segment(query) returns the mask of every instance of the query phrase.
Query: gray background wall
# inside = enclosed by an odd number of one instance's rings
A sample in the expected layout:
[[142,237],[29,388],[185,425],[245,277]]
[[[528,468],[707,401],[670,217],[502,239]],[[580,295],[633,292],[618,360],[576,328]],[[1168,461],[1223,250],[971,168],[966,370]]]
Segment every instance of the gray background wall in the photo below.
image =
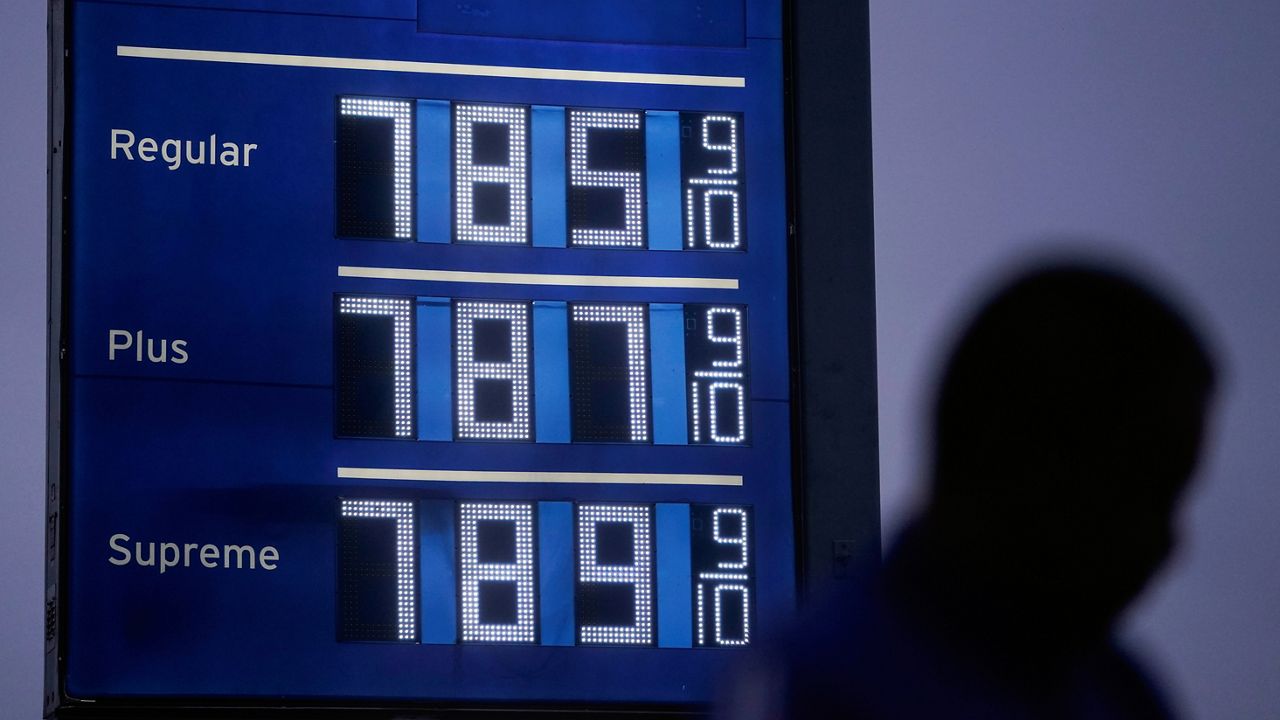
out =
[[[1188,1],[1028,0],[872,0],[871,14],[879,362],[883,510],[888,526],[908,508],[926,449],[920,431],[938,351],[978,289],[1013,263],[1059,247],[1086,248],[1141,264],[1193,301],[1224,353],[1229,374],[1198,487],[1185,514],[1186,539],[1180,556],[1139,606],[1128,631],[1170,682],[1174,695],[1195,718],[1280,718],[1280,413],[1280,3],[1269,0]],[[1092,241],[1063,243],[1053,237],[1091,237]]]
[[46,61],[45,4],[40,0],[11,0],[0,3],[0,718],[39,718],[42,700],[44,575],[43,571],[44,477],[46,232]]
[[[911,505],[925,450],[921,430],[937,353],[976,292],[1011,265],[1064,246],[1127,259],[1153,272],[1194,303],[1224,354],[1230,372],[1203,466],[1202,482],[1186,511],[1184,552],[1137,609],[1127,631],[1169,681],[1174,695],[1193,718],[1260,718],[1280,715],[1280,402],[1280,6],[1271,0],[1115,2],[1111,0],[982,0],[875,0],[871,3],[883,508],[889,532]],[[45,18],[42,0],[5,0],[0,15],[0,385],[0,717],[38,717],[41,679],[45,230]]]

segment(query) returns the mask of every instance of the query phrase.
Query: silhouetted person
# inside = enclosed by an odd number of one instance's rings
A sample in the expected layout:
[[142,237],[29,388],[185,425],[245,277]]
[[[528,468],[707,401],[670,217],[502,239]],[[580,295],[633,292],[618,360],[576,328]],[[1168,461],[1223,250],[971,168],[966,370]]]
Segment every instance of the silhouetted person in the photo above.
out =
[[1112,637],[1116,620],[1167,558],[1176,541],[1175,512],[1194,468],[1215,374],[1208,354],[1188,323],[1155,293],[1116,273],[1079,266],[1054,266],[1019,278],[984,305],[960,338],[946,366],[936,407],[930,496],[918,518],[901,534],[882,567],[870,571],[846,594],[830,599],[810,614],[783,653],[748,672],[735,693],[734,717],[853,718],[1169,718],[1170,712],[1157,691]]

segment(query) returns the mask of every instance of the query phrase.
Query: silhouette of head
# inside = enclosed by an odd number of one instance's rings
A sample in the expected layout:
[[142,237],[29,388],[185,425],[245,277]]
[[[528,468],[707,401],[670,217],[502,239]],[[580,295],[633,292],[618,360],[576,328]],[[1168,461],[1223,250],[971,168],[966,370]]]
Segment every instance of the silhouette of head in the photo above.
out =
[[1057,265],[1022,276],[990,298],[963,333],[944,372],[936,412],[933,494],[925,516],[956,561],[972,571],[988,590],[1035,614],[1069,632],[1107,629],[1166,559],[1175,543],[1174,514],[1195,464],[1215,373],[1210,357],[1190,325],[1155,292],[1116,272],[1082,265]]

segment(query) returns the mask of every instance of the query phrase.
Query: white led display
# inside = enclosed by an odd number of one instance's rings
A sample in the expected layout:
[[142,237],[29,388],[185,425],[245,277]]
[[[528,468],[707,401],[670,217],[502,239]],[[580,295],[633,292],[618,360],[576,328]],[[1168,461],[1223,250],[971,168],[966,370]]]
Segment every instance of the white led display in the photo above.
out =
[[[714,343],[730,344],[734,345],[734,360],[713,360],[712,365],[716,367],[742,368],[744,356],[742,325],[742,313],[740,309],[735,307],[709,307],[705,315],[705,324],[708,340]],[[727,315],[733,317],[734,331],[732,335],[717,335],[715,331],[715,319],[716,315]]]
[[[722,645],[744,645],[748,644],[750,637],[749,604],[749,592],[747,586],[740,584],[719,584],[714,587],[714,637],[717,644]],[[737,638],[729,637],[724,633],[722,620],[723,616],[723,595],[727,592],[735,592],[740,594],[741,610],[743,619],[742,636]]]
[[574,304],[572,308],[572,322],[591,322],[624,323],[626,327],[628,370],[628,388],[630,427],[630,440],[643,443],[649,439],[648,418],[648,361],[645,343],[645,320],[648,308],[642,305],[602,305]]
[[396,536],[396,583],[398,640],[414,640],[416,635],[417,577],[414,548],[414,505],[411,501],[389,500],[368,500],[342,499],[341,504],[341,516],[352,518],[367,518],[394,519]]
[[[742,248],[741,212],[738,185],[740,147],[737,117],[729,115],[706,115],[701,120],[701,146],[706,150],[725,154],[724,164],[705,168],[709,176],[688,178],[689,187],[685,191],[686,241],[688,248],[698,247],[697,214],[699,198],[701,203],[704,244],[706,248],[733,250]],[[717,203],[731,204],[729,240],[716,240],[713,205]],[[711,127],[716,124],[726,126],[728,139],[724,142],[713,142],[711,138]]]
[[[748,579],[748,575],[737,573],[704,573],[699,576],[696,592],[697,639],[699,645],[707,645],[707,601],[706,596],[709,586],[711,595],[711,625],[713,642],[718,645],[748,645],[750,635],[749,592],[745,583]],[[738,638],[728,637],[724,630],[722,590],[739,591],[741,596],[743,621],[742,636]]]
[[[454,304],[454,343],[457,396],[455,432],[458,439],[527,441],[531,439],[529,309],[528,303],[460,300]],[[475,358],[475,324],[476,320],[499,320],[510,324],[510,359],[506,361],[482,361]],[[510,421],[477,419],[476,380],[495,380],[511,383]]]
[[394,238],[409,239],[412,233],[412,105],[410,100],[341,97],[340,102],[340,114],[351,116],[388,118],[393,121],[393,200]]
[[407,298],[343,296],[339,300],[339,313],[344,314],[377,315],[391,316],[393,320],[393,397],[394,433],[396,437],[409,437],[413,434],[412,371],[412,301]]
[[692,431],[694,443],[701,442],[700,402],[699,398],[700,388],[700,383],[696,380],[690,384],[690,396],[691,400],[690,413]]
[[[707,168],[709,173],[727,175],[738,174],[738,138],[737,121],[735,117],[728,115],[707,115],[702,118],[701,127],[702,146],[707,150],[727,152],[729,162],[727,166]],[[713,143],[710,138],[711,126],[714,122],[727,125],[729,140],[724,143]]]
[[[631,625],[580,625],[578,629],[579,642],[585,644],[648,645],[652,643],[654,618],[652,532],[652,509],[646,506],[584,504],[577,507],[578,563],[578,583],[611,583],[632,585],[634,594],[634,619]],[[606,523],[627,523],[631,527],[634,552],[633,561],[631,565],[602,565],[597,563],[597,526]]]
[[[735,249],[741,246],[740,212],[738,191],[734,189],[722,188],[707,188],[702,191],[705,233],[705,240],[707,247],[718,249]],[[714,214],[712,205],[716,198],[723,198],[730,202],[732,209],[731,215],[732,241],[716,241],[713,226],[713,220]]]
[[[743,330],[743,313],[740,308],[729,306],[713,306],[707,308],[704,315],[706,338],[710,343],[732,345],[733,357],[726,359],[712,359],[712,369],[696,369],[692,372],[690,416],[694,443],[703,440],[700,413],[703,387],[706,391],[708,436],[713,443],[741,443],[745,441],[747,430],[746,416],[745,359],[745,346]],[[733,327],[732,334],[716,334],[716,316],[732,317]],[[726,435],[720,432],[719,418],[726,412],[733,414],[735,432]]]
[[[724,545],[737,545],[740,552],[740,559],[736,561],[720,561],[718,565],[719,569],[728,570],[736,570],[745,569],[748,565],[749,560],[748,535],[748,519],[746,509],[738,507],[719,507],[712,512],[712,537],[715,542]],[[739,520],[739,536],[725,536],[721,530],[721,518],[727,515],[736,516]]]
[[570,110],[568,114],[569,142],[569,180],[573,186],[604,188],[620,188],[623,192],[623,228],[570,228],[570,244],[576,246],[643,247],[643,176],[637,171],[591,169],[589,162],[589,129],[641,130],[642,112],[636,111]]
[[[460,566],[461,586],[461,639],[465,642],[531,643],[535,641],[535,595],[534,572],[533,508],[531,503],[462,502],[459,507]],[[480,604],[480,585],[485,582],[515,583],[516,588],[515,624],[482,622]],[[484,521],[508,522],[514,526],[515,554],[514,562],[481,562],[478,523]]]
[[[482,105],[454,103],[455,128],[454,137],[455,177],[455,239],[462,242],[521,244],[528,242],[529,195],[528,190],[528,108],[521,106]],[[493,184],[507,187],[509,218],[507,224],[476,224],[473,214],[477,184]],[[483,123],[506,127],[508,143],[508,155],[503,164],[474,164],[475,125]]]
[[[709,187],[699,192],[691,187],[685,193],[685,210],[689,218],[689,225],[686,232],[687,241],[690,247],[698,246],[698,235],[695,231],[695,202],[700,200],[703,213],[704,242],[713,250],[738,250],[742,245],[742,216],[736,189],[720,187]],[[716,240],[716,230],[712,219],[717,215],[712,210],[713,201],[720,202],[728,202],[732,207],[730,234],[731,240]]]
[[686,223],[685,221],[687,246],[690,248],[695,248],[697,243],[696,220],[695,208],[696,196],[695,189],[691,187],[686,190],[685,206]]
[[[708,387],[709,435],[714,442],[725,443],[739,443],[745,441],[745,392],[741,383],[735,382],[713,382]],[[729,405],[730,410],[736,411],[736,432],[731,435],[724,435],[719,433],[718,415],[722,407],[722,394],[731,393],[735,396],[736,402],[730,400]]]
[[[712,538],[716,544],[738,547],[738,559],[718,561],[714,571],[698,573],[695,597],[696,605],[697,641],[699,645],[707,645],[707,605],[710,604],[712,637],[716,645],[747,645],[750,638],[750,597],[747,585],[750,553],[747,510],[739,507],[717,507],[712,512]],[[742,611],[742,637],[732,637],[726,633],[724,619],[725,593],[738,593]],[[737,517],[739,522],[739,535],[726,535],[721,529],[721,518],[730,515]],[[708,589],[712,598],[707,599]]]

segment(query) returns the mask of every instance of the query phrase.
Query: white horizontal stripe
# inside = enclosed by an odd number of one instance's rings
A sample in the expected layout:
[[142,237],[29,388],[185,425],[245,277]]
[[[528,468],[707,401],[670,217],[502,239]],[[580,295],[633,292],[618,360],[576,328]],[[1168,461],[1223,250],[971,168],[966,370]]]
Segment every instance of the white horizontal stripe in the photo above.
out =
[[300,55],[146,47],[117,45],[117,55],[123,57],[241,64],[433,74],[612,83],[739,88],[745,87],[745,77],[581,70],[512,66],[485,65]]
[[337,477],[345,479],[386,480],[405,480],[435,482],[530,483],[609,484],[692,485],[717,486],[742,486],[743,478],[739,475],[575,472],[495,471],[428,470],[415,469],[337,467]]
[[439,282],[569,286],[702,289],[739,290],[739,281],[735,278],[705,278],[626,276],[485,272],[349,266],[338,266],[338,275],[342,277]]

